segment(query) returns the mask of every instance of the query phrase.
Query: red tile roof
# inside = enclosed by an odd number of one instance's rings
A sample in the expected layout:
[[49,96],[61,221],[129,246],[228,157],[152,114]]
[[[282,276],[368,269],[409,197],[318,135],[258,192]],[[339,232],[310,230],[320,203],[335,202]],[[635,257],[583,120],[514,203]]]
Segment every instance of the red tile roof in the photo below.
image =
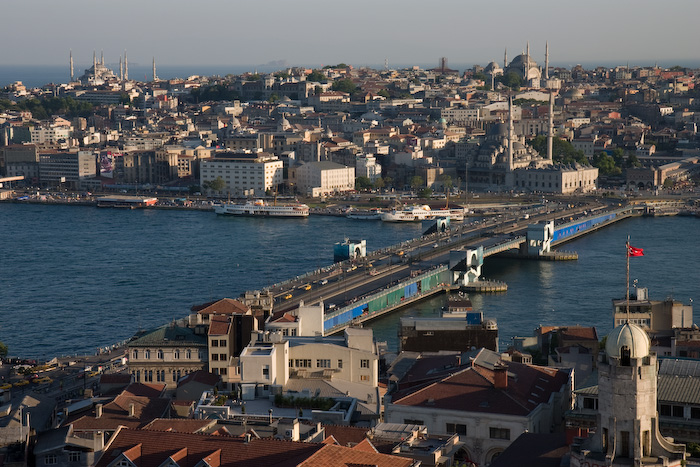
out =
[[[104,405],[102,414],[98,419],[95,415],[94,408],[90,415],[83,416],[72,422],[75,431],[94,430],[114,430],[120,426],[132,428],[138,428],[147,424],[153,420],[165,416],[170,405],[170,400],[163,398],[151,398],[134,396],[123,393],[109,403]],[[133,404],[134,410],[134,416],[129,416],[130,406]]]
[[226,298],[216,301],[210,302],[204,304],[191,307],[191,311],[201,314],[247,314],[251,309],[238,300]]
[[178,382],[178,387],[180,387],[191,382],[196,382],[201,383],[206,385],[215,386],[219,382],[220,378],[218,375],[208,372],[204,370],[199,370],[189,374]]
[[180,419],[170,419],[158,418],[145,425],[142,429],[146,430],[161,431],[170,431],[184,433],[197,433],[216,425],[216,420]]
[[502,362],[508,368],[508,386],[504,389],[497,389],[494,385],[494,370],[477,366],[460,371],[435,383],[413,392],[396,393],[393,403],[399,405],[483,413],[498,413],[519,416],[528,416],[539,404],[548,402],[552,393],[559,392],[568,382],[568,373],[563,370],[511,362]]
[[352,446],[360,443],[365,439],[369,430],[366,428],[347,426],[331,425],[324,425],[325,432],[326,436],[331,436],[342,446]]
[[231,325],[227,316],[215,315],[212,316],[208,331],[208,335],[228,335]]
[[410,467],[414,463],[413,459],[404,458],[390,455],[373,452],[368,452],[361,449],[350,449],[335,445],[325,445],[305,461],[299,464],[299,467],[318,467],[341,466],[365,466],[388,467]]
[[161,396],[165,390],[166,384],[162,383],[131,383],[123,392],[122,394],[127,395],[145,397],[152,398],[156,398]]
[[[157,467],[163,464],[169,457],[187,448],[187,459],[178,463],[182,467],[193,467],[204,458],[211,465],[243,467],[273,466],[280,467],[294,467],[299,465],[323,447],[321,443],[303,443],[280,440],[252,438],[248,443],[242,438],[235,437],[143,430],[121,429],[107,447],[95,467],[105,467],[115,460],[120,453],[131,454],[130,460],[140,467]],[[333,463],[323,465],[339,465]],[[210,462],[210,457],[215,462]]]

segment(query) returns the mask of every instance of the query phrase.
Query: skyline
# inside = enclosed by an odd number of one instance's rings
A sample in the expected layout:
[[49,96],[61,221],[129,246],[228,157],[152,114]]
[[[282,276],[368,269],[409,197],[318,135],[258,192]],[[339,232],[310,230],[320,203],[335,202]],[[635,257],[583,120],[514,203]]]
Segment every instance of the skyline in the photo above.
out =
[[[582,6],[545,0],[534,0],[525,4],[506,0],[485,5],[469,2],[443,1],[430,7],[435,17],[426,19],[425,4],[412,0],[374,4],[366,0],[355,1],[351,8],[314,0],[295,2],[272,0],[264,4],[225,4],[212,0],[200,2],[195,12],[182,0],[141,4],[133,0],[126,0],[117,4],[74,1],[70,7],[47,0],[37,0],[36,6],[43,14],[33,19],[29,35],[26,21],[13,21],[0,31],[0,40],[7,44],[21,42],[21,47],[3,48],[2,61],[5,65],[67,65],[70,49],[77,66],[90,62],[94,51],[104,54],[106,63],[117,63],[126,49],[131,64],[148,64],[154,56],[158,64],[165,66],[261,66],[274,62],[285,62],[289,66],[318,66],[345,62],[356,66],[383,65],[386,58],[390,66],[436,64],[440,56],[448,57],[450,65],[502,63],[505,48],[510,59],[523,52],[529,40],[532,58],[543,64],[545,41],[549,41],[551,63],[555,66],[572,66],[578,63],[652,64],[656,63],[699,63],[700,59],[695,50],[694,18],[700,15],[700,3],[693,0],[678,0],[673,9],[652,0],[608,2],[593,0]],[[6,17],[19,18],[27,15],[22,3],[5,5]],[[213,24],[210,17],[225,18]]]

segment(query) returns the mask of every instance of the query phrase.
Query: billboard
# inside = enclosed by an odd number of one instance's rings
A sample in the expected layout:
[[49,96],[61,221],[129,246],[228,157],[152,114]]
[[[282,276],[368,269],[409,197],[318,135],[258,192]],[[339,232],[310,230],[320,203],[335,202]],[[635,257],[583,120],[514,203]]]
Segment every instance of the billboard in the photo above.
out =
[[114,178],[114,156],[111,151],[100,152],[100,176],[107,178]]

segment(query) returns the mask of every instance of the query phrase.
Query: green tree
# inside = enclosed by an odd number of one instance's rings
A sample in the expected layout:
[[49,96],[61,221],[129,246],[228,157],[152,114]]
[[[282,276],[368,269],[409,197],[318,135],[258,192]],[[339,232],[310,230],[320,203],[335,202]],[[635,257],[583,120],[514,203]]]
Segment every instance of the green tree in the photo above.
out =
[[425,183],[422,177],[418,176],[413,176],[410,182],[410,186],[415,190],[419,189],[425,185]]
[[605,152],[597,153],[593,158],[592,165],[598,168],[601,175],[616,176],[621,174],[621,169],[615,164],[615,160]]
[[382,89],[377,92],[377,95],[387,98],[387,99],[391,97],[389,92],[385,89]]
[[279,101],[280,98],[279,97],[276,93],[272,93],[269,97],[268,101],[271,103],[275,103],[275,102]]
[[362,176],[358,176],[357,178],[356,176],[356,181],[355,186],[358,191],[370,189],[372,187],[372,183],[370,179],[367,177]]
[[626,166],[629,167],[640,167],[641,163],[635,154],[631,154],[627,157]]
[[218,193],[222,191],[226,186],[226,182],[224,181],[222,177],[217,177],[216,179],[209,181],[205,181],[203,184],[204,187]]
[[441,181],[445,191],[449,191],[453,186],[453,181],[451,176],[447,174],[443,174],[441,177]]
[[131,100],[129,96],[130,95],[125,92],[120,93],[119,104],[125,105],[129,105],[131,104]]
[[669,189],[673,188],[674,184],[673,180],[670,178],[666,178],[663,183],[663,187],[667,189]]
[[8,348],[1,340],[0,342],[0,359],[6,357],[8,353]]
[[338,80],[333,82],[332,87],[333,90],[336,91],[346,92],[346,93],[350,94],[354,93],[357,89],[357,87],[349,77],[344,79]]
[[380,178],[377,178],[374,183],[374,187],[378,189],[381,189],[385,187],[385,183],[384,179]]
[[[559,138],[553,138],[553,161],[568,164],[576,162],[585,165],[589,165],[588,159],[581,150],[576,150],[570,142]],[[532,147],[539,153],[543,155],[547,153],[547,138],[543,135],[539,135],[532,139],[528,144]]]
[[434,191],[430,188],[426,188],[428,187],[421,189],[418,193],[418,195],[420,198],[429,199],[431,196],[433,192]]
[[500,76],[496,78],[497,81],[510,88],[514,90],[519,90],[522,84],[522,78],[518,73],[514,72],[510,72]]
[[307,81],[314,82],[327,82],[327,78],[324,74],[317,70],[312,71],[308,76],[307,74]]
[[285,71],[282,71],[275,73],[275,77],[282,79],[286,79],[289,78],[290,74]]

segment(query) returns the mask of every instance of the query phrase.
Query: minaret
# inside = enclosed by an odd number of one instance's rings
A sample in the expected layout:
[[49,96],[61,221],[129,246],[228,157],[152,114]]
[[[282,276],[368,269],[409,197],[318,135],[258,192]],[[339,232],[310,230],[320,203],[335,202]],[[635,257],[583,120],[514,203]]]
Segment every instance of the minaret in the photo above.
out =
[[153,57],[152,67],[153,81],[155,82],[157,80],[156,69],[155,57]]
[[551,164],[553,161],[553,136],[554,126],[553,122],[554,102],[554,92],[550,92],[549,99],[549,113],[548,126],[547,149],[547,159]]
[[508,166],[507,168],[508,172],[513,171],[513,144],[514,134],[513,111],[513,104],[512,95],[509,96],[508,131]]
[[508,64],[507,61],[507,48],[505,48],[504,55],[504,67],[503,65],[504,70],[506,69]]
[[548,72],[549,66],[549,57],[548,42],[546,42],[545,57],[545,67],[544,74],[545,80],[549,80],[549,70]]
[[526,57],[528,60],[529,63],[530,52],[529,54],[530,47],[529,49],[529,41],[527,41],[526,50]]
[[128,69],[128,62],[127,53],[125,49],[124,58],[124,80],[127,81],[129,80]]
[[101,52],[101,57],[100,64],[103,65],[104,65],[104,54],[102,49]]
[[74,64],[72,54],[72,50],[70,50],[70,78],[72,83],[74,80]]

